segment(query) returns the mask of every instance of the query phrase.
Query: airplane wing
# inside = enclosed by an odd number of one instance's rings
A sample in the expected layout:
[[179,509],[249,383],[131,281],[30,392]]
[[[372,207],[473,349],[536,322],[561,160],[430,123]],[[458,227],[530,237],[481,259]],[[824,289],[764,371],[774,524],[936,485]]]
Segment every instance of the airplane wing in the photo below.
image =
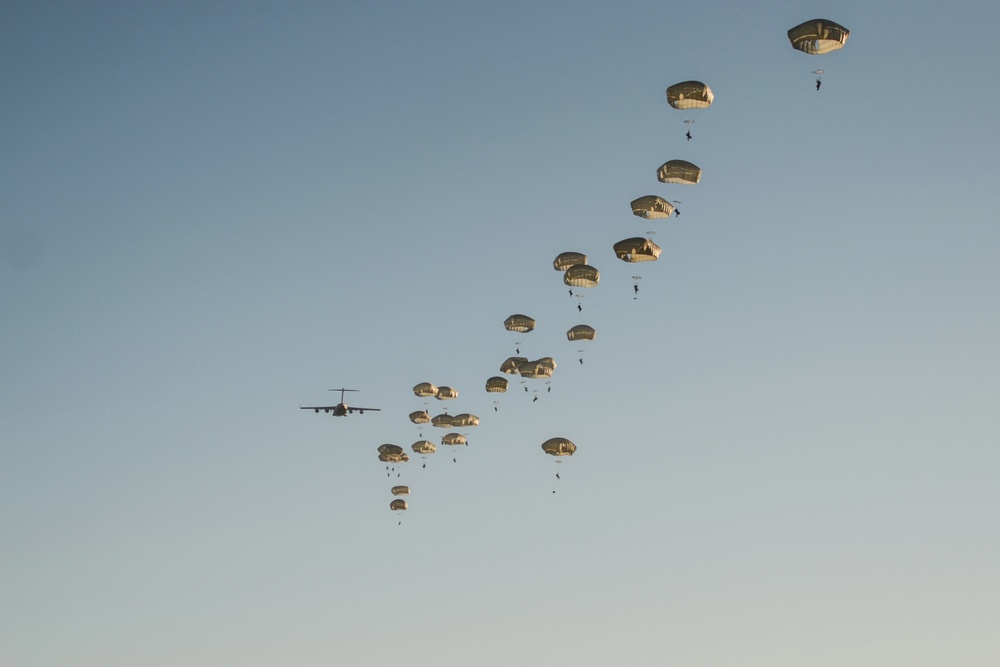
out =
[[300,406],[300,409],[319,410],[333,410],[338,406]]
[[374,408],[358,407],[354,406],[347,406],[350,411],[379,411],[382,409]]

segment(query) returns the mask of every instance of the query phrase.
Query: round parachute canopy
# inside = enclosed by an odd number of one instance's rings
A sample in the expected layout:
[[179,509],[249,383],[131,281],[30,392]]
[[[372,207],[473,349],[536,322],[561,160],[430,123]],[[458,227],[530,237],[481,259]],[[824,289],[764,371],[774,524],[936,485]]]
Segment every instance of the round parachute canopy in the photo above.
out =
[[454,399],[458,397],[458,392],[452,388],[447,386],[443,386],[438,388],[436,398],[439,400],[445,400]]
[[596,336],[596,330],[588,325],[582,324],[573,327],[566,332],[568,341],[585,340],[593,340]]
[[674,208],[672,204],[661,197],[652,195],[647,195],[634,200],[630,204],[634,215],[647,219],[668,218],[673,214]]
[[679,184],[686,185],[697,184],[700,180],[702,174],[702,170],[692,163],[682,160],[670,160],[659,167],[657,171],[657,177],[660,182],[671,184]]
[[436,446],[432,442],[425,440],[420,440],[413,443],[411,447],[413,451],[419,454],[431,454],[436,452]]
[[787,31],[787,35],[792,47],[807,54],[814,55],[821,55],[836,50],[841,49],[849,38],[850,31],[837,23],[824,19],[814,19],[795,26]]
[[565,271],[570,267],[579,264],[587,264],[587,255],[577,252],[562,252],[554,259],[553,264],[554,269],[558,271]]
[[614,244],[614,251],[617,257],[622,260],[631,263],[649,261],[655,261],[659,256],[661,252],[661,248],[649,239],[641,237],[633,237]]
[[443,414],[439,414],[432,418],[431,422],[433,427],[448,428],[453,427],[453,417],[445,413]]
[[671,85],[666,91],[667,100],[671,107],[681,110],[707,108],[713,103],[714,95],[710,88],[705,84],[699,81],[687,81]]
[[478,426],[481,420],[475,415],[468,413],[462,413],[453,417],[452,424],[457,427],[465,427]]
[[520,314],[513,314],[504,320],[504,327],[509,331],[517,332],[521,333],[525,332],[529,332],[533,330],[536,324],[536,320],[526,315]]
[[404,450],[402,447],[392,444],[383,444],[378,447],[378,452],[381,454],[402,454]]
[[500,371],[506,374],[516,374],[520,365],[528,361],[527,357],[509,357],[501,364]]
[[391,490],[392,494],[396,496],[403,495],[408,495],[410,492],[409,487],[404,485],[393,486]]
[[564,284],[575,287],[594,287],[599,283],[600,275],[598,270],[592,266],[585,264],[578,264],[568,268],[564,275]]
[[405,500],[399,498],[392,500],[389,506],[391,510],[396,511],[400,511],[407,510],[407,504]]
[[419,397],[431,397],[436,396],[438,392],[438,388],[434,385],[428,382],[423,382],[414,386],[413,389],[414,394]]
[[536,379],[553,377],[554,369],[554,362],[550,365],[540,360],[524,362],[518,368],[518,373],[523,377],[530,379]]
[[426,411],[414,411],[409,414],[409,418],[412,423],[417,424],[422,424],[429,423],[431,419],[429,413]]
[[508,380],[500,376],[494,376],[487,379],[485,387],[487,392],[492,393],[503,393],[507,391],[508,385]]
[[576,450],[576,445],[568,439],[560,437],[556,437],[545,441],[541,446],[544,452],[553,456],[572,456]]
[[542,357],[535,362],[539,365],[554,370],[558,366],[552,357]]
[[457,433],[449,433],[442,437],[442,445],[463,445],[467,443],[467,439],[464,435]]
[[396,463],[409,461],[409,456],[405,453],[397,453],[383,452],[378,455],[379,460],[383,462]]

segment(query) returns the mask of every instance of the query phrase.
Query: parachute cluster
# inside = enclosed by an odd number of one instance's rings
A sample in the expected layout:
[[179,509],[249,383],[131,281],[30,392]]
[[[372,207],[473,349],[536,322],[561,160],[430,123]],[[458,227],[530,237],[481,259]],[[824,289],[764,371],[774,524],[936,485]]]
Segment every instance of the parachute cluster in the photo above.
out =
[[[533,359],[521,355],[520,343],[516,343],[515,356],[508,357],[498,365],[500,374],[485,379],[484,392],[494,395],[505,394],[511,387],[511,376],[518,376],[526,393],[536,393],[531,402],[537,401],[540,388],[531,386],[530,381],[545,380],[547,385],[546,392],[552,391],[549,382],[558,367],[556,361],[550,356]],[[851,34],[846,28],[826,19],[813,19],[789,29],[787,35],[793,48],[809,55],[823,55],[842,48]],[[696,115],[712,106],[716,95],[705,82],[690,80],[673,84],[666,89],[666,101],[672,109],[684,112],[685,140],[690,143]],[[468,433],[452,429],[467,429],[480,426],[480,417],[469,413],[450,415],[446,410],[432,417],[428,409],[412,411],[408,419],[420,429],[426,425],[450,430],[440,438],[440,445],[451,448],[469,445]],[[570,296],[583,297],[579,291],[598,287],[601,276],[600,271],[591,264],[587,255],[576,251],[558,253],[552,262],[553,268],[561,274]],[[618,259],[629,264],[643,265],[659,260],[662,250],[650,237],[655,232],[649,231],[646,236],[633,236],[614,243],[612,249]],[[700,184],[703,169],[687,159],[669,159],[656,170],[657,182],[670,186],[690,186]],[[657,194],[647,194],[632,200],[630,206],[632,214],[645,220],[680,218],[679,200],[669,200]],[[421,382],[412,387],[413,395],[427,402],[432,398],[441,401],[457,399],[460,392],[450,387]],[[541,443],[541,450],[559,462],[577,452],[577,445],[565,437],[552,437]],[[386,463],[389,477],[397,466],[410,460],[402,446],[384,444],[378,447],[378,459]],[[513,313],[502,322],[505,330],[518,334],[530,334],[538,323],[534,318],[522,313]],[[595,341],[597,332],[591,325],[581,323],[568,328],[565,335],[569,342]],[[426,459],[437,451],[435,443],[424,438],[421,429],[419,437],[409,448],[424,461],[421,467],[427,467]],[[398,496],[409,495],[409,486],[392,486],[391,511],[405,511],[408,503]],[[638,299],[640,274],[633,275],[633,298]],[[816,69],[816,90],[820,90],[822,69]],[[452,461],[458,463],[458,449],[452,449]],[[499,413],[499,400],[494,400],[494,411]],[[577,301],[576,310],[582,314],[582,303]],[[582,348],[578,361],[583,364]]]

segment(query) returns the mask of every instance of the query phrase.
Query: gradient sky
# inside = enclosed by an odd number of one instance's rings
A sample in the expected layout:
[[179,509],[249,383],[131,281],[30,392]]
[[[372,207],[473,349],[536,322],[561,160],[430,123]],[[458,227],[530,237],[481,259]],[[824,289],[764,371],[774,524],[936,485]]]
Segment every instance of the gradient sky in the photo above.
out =
[[[784,667],[1000,665],[1000,442],[1000,227],[997,7],[973,2],[511,2],[400,3],[2,2],[0,20],[0,665],[18,667],[289,665]],[[458,389],[459,400],[426,407],[481,415],[468,446],[386,471],[375,447],[419,439],[406,414],[425,406],[410,390],[421,380]],[[527,357],[554,356],[556,375],[495,397],[482,389],[518,341]],[[852,29],[845,49],[819,58],[792,50],[785,30],[820,16]],[[569,297],[550,261],[562,250],[584,251],[603,275],[581,301]],[[664,88],[687,79],[705,80],[717,95],[712,108],[690,115],[667,107]],[[660,261],[636,267],[615,259],[612,243],[650,230],[663,250]],[[336,420],[297,407],[337,398],[328,387],[359,388],[348,400],[383,410]],[[681,218],[646,222],[630,214],[628,201],[649,193],[683,201]],[[654,170],[674,157],[698,163],[705,175],[695,187],[660,185]],[[564,330],[583,321],[599,330],[580,365]],[[576,441],[577,455],[557,465],[539,446],[553,435]],[[539,320],[532,334],[509,334],[501,322],[518,311]],[[411,485],[406,515],[389,512],[392,484]],[[826,69],[820,92],[812,86],[815,67]],[[688,143],[683,118],[696,118]]]

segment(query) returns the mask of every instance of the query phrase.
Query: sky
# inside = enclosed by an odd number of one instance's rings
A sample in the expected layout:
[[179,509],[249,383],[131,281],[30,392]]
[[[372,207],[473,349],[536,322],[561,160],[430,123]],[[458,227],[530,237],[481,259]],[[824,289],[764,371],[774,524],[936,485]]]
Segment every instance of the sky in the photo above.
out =
[[[997,7],[973,2],[624,2],[388,3],[2,2],[0,14],[0,664],[16,667],[150,665],[654,665],[665,667],[987,666],[1000,663],[1000,453],[999,188]],[[421,409],[479,414],[468,445],[386,469],[375,449],[443,436],[406,418]],[[821,16],[852,30],[844,49],[816,58],[791,49],[787,28]],[[486,394],[483,384],[515,350],[558,362],[550,383],[513,377],[507,394]],[[586,252],[601,284],[571,298],[551,262],[562,251]],[[712,86],[714,105],[688,114],[666,105],[665,87],[692,78]],[[627,265],[614,257],[613,243],[649,232],[663,250],[657,262]],[[681,217],[648,222],[632,215],[628,202],[648,193],[680,201]],[[654,173],[667,159],[689,159],[704,170],[697,186],[661,185]],[[347,402],[381,410],[339,419],[298,409],[339,399],[328,388],[357,388]],[[456,401],[424,403],[410,388],[425,381],[458,389]],[[539,446],[551,436],[573,440],[577,454],[558,463]],[[501,323],[514,312],[537,319],[534,332],[510,334]],[[569,343],[564,331],[581,322],[598,330],[594,342]],[[393,484],[409,484],[408,511],[389,511]]]

